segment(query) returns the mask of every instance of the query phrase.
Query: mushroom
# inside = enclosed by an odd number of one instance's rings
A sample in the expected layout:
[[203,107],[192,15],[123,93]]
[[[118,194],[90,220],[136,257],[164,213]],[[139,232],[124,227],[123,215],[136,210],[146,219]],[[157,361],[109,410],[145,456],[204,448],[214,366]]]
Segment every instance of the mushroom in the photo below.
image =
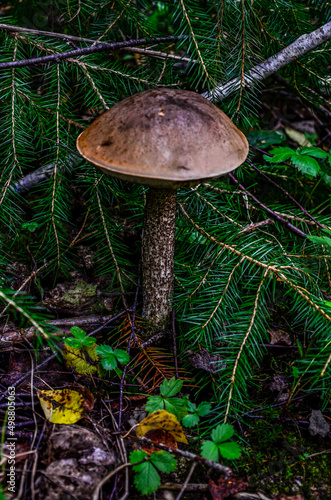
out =
[[243,163],[248,153],[248,144],[245,137],[225,114],[206,99],[194,92],[162,88],[141,92],[127,98],[115,105],[96,120],[78,137],[77,147],[83,157],[98,167],[106,174],[124,180],[149,186],[144,215],[142,243],[142,264],[143,316],[150,324],[152,331],[165,329],[168,322],[173,292],[176,203],[176,189],[181,186],[191,186],[220,176],[234,169]]

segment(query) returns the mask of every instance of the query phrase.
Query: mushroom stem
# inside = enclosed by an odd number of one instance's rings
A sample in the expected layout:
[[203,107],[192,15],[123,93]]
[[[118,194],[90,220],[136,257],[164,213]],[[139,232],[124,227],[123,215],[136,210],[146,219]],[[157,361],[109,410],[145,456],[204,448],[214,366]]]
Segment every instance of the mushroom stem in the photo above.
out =
[[150,326],[153,331],[157,329],[161,330],[166,328],[170,316],[171,300],[173,295],[174,273],[175,222],[176,218],[176,190],[163,188],[154,188],[150,187],[148,192],[144,215],[144,221],[142,243],[142,274],[143,296],[143,317],[149,322]]

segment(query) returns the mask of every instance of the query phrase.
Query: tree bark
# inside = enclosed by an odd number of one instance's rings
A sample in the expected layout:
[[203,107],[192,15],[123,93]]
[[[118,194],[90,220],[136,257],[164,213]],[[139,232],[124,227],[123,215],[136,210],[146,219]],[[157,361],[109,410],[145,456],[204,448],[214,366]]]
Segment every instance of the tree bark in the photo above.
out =
[[143,316],[149,323],[152,331],[165,329],[168,323],[170,315],[171,302],[173,294],[174,274],[175,220],[176,222],[176,190],[171,189],[149,188],[144,215],[144,222],[142,242],[142,274],[143,296]]

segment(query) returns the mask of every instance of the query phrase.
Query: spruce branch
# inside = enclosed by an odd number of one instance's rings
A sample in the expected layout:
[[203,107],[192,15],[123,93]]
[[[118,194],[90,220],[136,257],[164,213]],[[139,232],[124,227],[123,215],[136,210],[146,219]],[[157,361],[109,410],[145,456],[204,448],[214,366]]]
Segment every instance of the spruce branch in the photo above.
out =
[[136,45],[141,45],[153,43],[163,43],[172,42],[184,37],[178,37],[170,36],[167,37],[143,39],[139,39],[121,42],[108,43],[104,43],[89,47],[81,48],[66,52],[52,54],[52,55],[16,61],[4,62],[0,63],[0,69],[4,69],[30,66],[48,63],[58,63],[65,59],[111,50],[119,50],[128,47],[132,47]]
[[310,33],[302,35],[290,45],[286,47],[256,66],[239,78],[235,78],[224,84],[202,94],[204,97],[218,101],[222,100],[232,93],[238,91],[242,85],[247,86],[254,86],[255,83],[263,80],[283,67],[295,61],[315,48],[331,39],[331,21]]

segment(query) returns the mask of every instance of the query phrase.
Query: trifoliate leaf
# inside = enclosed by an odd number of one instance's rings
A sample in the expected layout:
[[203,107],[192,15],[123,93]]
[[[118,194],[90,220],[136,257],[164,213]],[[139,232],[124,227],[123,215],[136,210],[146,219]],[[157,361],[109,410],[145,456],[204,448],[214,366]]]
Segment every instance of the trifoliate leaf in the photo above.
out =
[[201,456],[206,459],[217,462],[219,459],[219,455],[218,446],[212,441],[206,441],[202,443],[201,450]]
[[140,422],[136,428],[136,433],[138,437],[144,436],[148,431],[156,429],[163,429],[169,432],[173,435],[177,442],[181,442],[187,444],[187,440],[183,432],[182,427],[179,423],[176,417],[172,414],[164,410],[159,410],[154,412],[150,415]]
[[[85,400],[83,395],[77,391],[68,389],[64,389],[60,390],[56,390],[38,391],[38,397],[46,418],[46,419],[55,424],[74,424],[82,418],[84,412],[88,407],[84,404]],[[90,398],[89,411],[93,408],[94,399],[92,394],[85,388],[86,395]]]
[[154,452],[151,454],[150,459],[151,463],[162,472],[167,473],[168,473],[172,472],[175,468],[177,464],[177,462],[175,458],[168,452],[161,450],[160,451]]
[[229,439],[233,436],[234,432],[233,426],[230,424],[221,424],[216,427],[216,428],[212,430],[211,435],[212,439],[215,443],[219,443],[225,441]]
[[165,409],[170,413],[174,414],[178,419],[178,420],[182,420],[182,419],[187,413],[186,401],[182,399],[178,398],[171,398],[167,399],[164,399],[164,401]]
[[183,383],[183,381],[179,379],[175,379],[175,377],[173,377],[168,381],[165,379],[163,383],[162,383],[160,387],[160,391],[161,395],[165,398],[168,398],[173,396],[177,394],[181,390]]
[[217,444],[219,452],[224,458],[233,460],[239,458],[241,455],[241,450],[239,445],[235,442],[227,442],[225,443],[219,443]]
[[199,423],[200,417],[196,414],[188,414],[182,419],[182,423],[184,427],[191,427],[195,426]]
[[149,462],[144,462],[133,467],[134,472],[135,470],[134,483],[136,487],[142,494],[147,495],[152,493],[152,492],[157,490],[161,483],[160,477],[157,471],[153,465]]
[[198,416],[202,417],[207,415],[210,413],[211,407],[212,406],[211,403],[205,402],[201,402],[203,403],[200,403],[196,411]]
[[112,354],[108,354],[108,355],[102,358],[101,363],[102,367],[106,370],[112,370],[116,368],[117,366],[117,362],[116,357]]
[[160,396],[150,396],[146,404],[145,408],[148,413],[152,413],[158,410],[160,410],[164,409],[164,407],[163,398]]
[[78,339],[82,339],[86,337],[86,332],[79,327],[75,326],[72,326],[70,330],[71,334]]
[[112,347],[108,345],[99,345],[96,350],[99,355],[106,356],[114,353],[114,351]]
[[128,363],[130,360],[130,358],[128,354],[123,350],[119,349],[115,349],[113,353],[114,355],[120,363],[124,365]]

